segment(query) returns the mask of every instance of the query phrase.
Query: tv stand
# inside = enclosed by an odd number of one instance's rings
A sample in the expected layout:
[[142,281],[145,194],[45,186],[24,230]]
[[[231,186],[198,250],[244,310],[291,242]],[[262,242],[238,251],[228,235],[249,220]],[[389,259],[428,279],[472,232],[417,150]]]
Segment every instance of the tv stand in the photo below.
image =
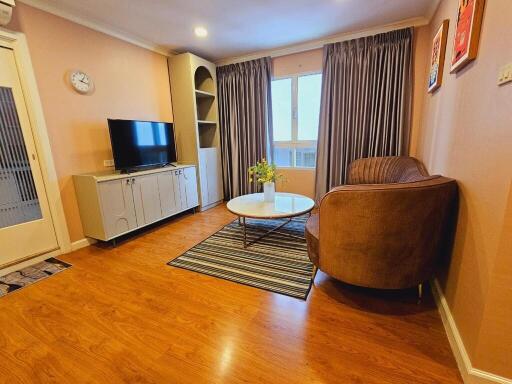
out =
[[199,206],[196,167],[192,165],[179,165],[172,167],[151,169],[125,174],[100,172],[73,176],[78,203],[85,236],[104,241],[112,240],[122,235],[185,211],[193,209]]

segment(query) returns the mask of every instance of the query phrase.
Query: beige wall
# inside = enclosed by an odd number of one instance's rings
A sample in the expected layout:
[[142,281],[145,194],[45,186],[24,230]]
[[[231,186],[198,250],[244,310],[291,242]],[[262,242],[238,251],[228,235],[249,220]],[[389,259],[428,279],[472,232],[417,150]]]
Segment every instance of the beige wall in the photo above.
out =
[[[427,32],[421,38],[431,39],[443,19],[451,19],[443,85],[434,95],[425,95],[421,125],[415,132],[415,146],[413,154],[422,159],[430,171],[455,178],[459,181],[461,199],[458,228],[452,261],[441,278],[443,290],[474,367],[506,377],[512,378],[512,171],[512,84],[497,87],[498,68],[512,61],[512,23],[510,0],[487,0],[478,59],[456,74],[449,74],[450,59],[454,33],[457,0],[443,0]],[[425,65],[424,78],[427,70]]]
[[[279,77],[288,76],[303,73],[320,72],[322,69],[322,49],[317,49],[306,51],[299,53],[273,58],[273,77]],[[285,181],[278,183],[276,187],[278,191],[286,192],[297,193],[314,198],[315,169],[280,168],[279,172],[284,175]]]
[[[41,97],[60,186],[66,218],[72,242],[84,238],[71,175],[98,170],[104,170],[103,161],[112,157],[106,121],[108,117],[117,118],[173,121],[166,57],[138,47],[28,6],[17,2],[13,21],[8,27],[26,34]],[[95,80],[96,90],[91,96],[80,96],[66,84],[65,75],[69,69],[83,69]]]

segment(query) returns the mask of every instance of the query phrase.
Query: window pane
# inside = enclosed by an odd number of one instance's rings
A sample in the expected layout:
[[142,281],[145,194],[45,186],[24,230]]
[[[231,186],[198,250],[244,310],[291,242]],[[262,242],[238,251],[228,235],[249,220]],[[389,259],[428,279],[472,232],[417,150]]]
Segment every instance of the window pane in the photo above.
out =
[[274,150],[273,163],[277,166],[291,167],[293,164],[292,160],[293,152],[291,148],[281,147],[275,147]]
[[273,141],[289,141],[293,138],[291,137],[292,127],[292,103],[291,90],[292,80],[289,78],[285,79],[273,80],[271,85],[272,99],[273,130]]
[[309,148],[297,148],[296,151],[296,166],[299,167],[310,167],[314,168],[316,165],[316,147],[311,147]]
[[315,74],[313,75],[300,76],[298,79],[298,140],[317,140],[321,93],[321,84],[322,74]]

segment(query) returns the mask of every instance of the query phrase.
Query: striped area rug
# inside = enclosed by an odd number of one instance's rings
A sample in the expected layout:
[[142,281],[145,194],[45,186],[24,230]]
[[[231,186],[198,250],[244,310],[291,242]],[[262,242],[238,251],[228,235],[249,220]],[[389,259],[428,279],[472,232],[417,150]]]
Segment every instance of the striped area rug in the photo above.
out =
[[[305,300],[311,288],[314,268],[308,257],[306,243],[304,236],[304,227],[307,217],[303,216],[295,219],[277,231],[272,233],[245,249],[243,247],[243,229],[236,220],[174,260],[170,261],[168,265],[194,271],[243,284]],[[282,220],[261,220],[247,219],[247,238],[249,242],[283,222]],[[285,236],[286,232],[300,238]]]

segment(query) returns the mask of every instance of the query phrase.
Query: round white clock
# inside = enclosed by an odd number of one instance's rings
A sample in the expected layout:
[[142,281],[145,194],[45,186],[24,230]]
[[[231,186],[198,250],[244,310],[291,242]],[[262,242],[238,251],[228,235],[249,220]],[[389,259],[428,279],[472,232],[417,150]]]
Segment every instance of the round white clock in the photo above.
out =
[[90,93],[93,89],[94,85],[92,80],[89,75],[82,71],[78,70],[75,70],[70,72],[70,80],[71,84],[76,91],[82,94],[86,94]]

